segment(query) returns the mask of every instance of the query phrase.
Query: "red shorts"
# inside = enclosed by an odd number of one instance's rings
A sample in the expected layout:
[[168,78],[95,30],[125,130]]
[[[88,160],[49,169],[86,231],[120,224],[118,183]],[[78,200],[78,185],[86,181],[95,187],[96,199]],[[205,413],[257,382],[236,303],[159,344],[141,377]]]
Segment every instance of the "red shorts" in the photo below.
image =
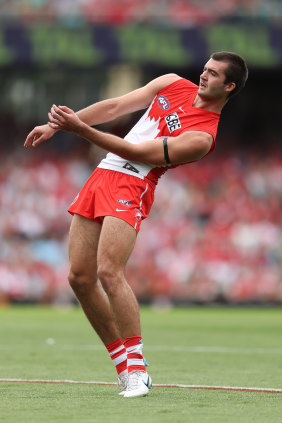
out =
[[67,211],[72,215],[76,213],[85,217],[96,220],[102,224],[104,216],[113,216],[121,219],[133,226],[138,234],[142,220],[148,216],[154,200],[154,185],[149,181],[145,180],[123,173],[100,168],[96,168],[79,193]]

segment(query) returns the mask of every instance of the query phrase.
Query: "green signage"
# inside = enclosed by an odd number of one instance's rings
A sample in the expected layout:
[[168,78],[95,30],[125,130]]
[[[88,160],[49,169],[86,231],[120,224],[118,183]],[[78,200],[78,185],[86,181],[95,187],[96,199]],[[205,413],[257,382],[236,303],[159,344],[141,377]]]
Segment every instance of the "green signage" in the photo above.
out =
[[174,69],[190,66],[202,66],[211,52],[225,50],[237,52],[247,60],[249,66],[261,68],[273,68],[282,67],[282,28],[272,28],[266,25],[253,23],[249,25],[221,24],[202,28],[190,28],[186,29],[157,27],[146,25],[133,25],[116,27],[92,26],[73,28],[51,25],[34,25],[29,27],[15,26],[2,26],[0,30],[0,67],[27,66],[56,67],[62,65],[68,67],[89,68],[122,62],[130,63],[141,66],[150,65],[161,67],[170,67]]
[[13,63],[15,59],[15,54],[13,50],[5,44],[5,33],[3,29],[0,29],[0,66],[13,64]]
[[192,54],[181,42],[181,34],[179,30],[167,30],[149,27],[129,26],[125,27],[122,27],[117,30],[117,34],[121,50],[120,57],[121,61],[124,61],[137,64],[154,64],[162,66],[167,66],[172,65],[177,67],[186,65],[192,62]]
[[90,28],[81,30],[74,30],[66,28],[56,27],[35,27],[29,29],[30,42],[31,42],[33,54],[33,59],[36,64],[52,66],[62,63],[72,66],[80,66],[84,67],[94,66],[102,62],[102,55],[100,51],[98,51],[92,39],[92,32]]
[[260,26],[250,27],[234,25],[219,25],[217,26],[209,27],[203,31],[209,47],[210,52],[219,51],[233,51],[243,56],[250,65],[262,67],[274,67],[279,63],[279,59],[278,55],[271,45],[270,40],[270,33],[268,28]]

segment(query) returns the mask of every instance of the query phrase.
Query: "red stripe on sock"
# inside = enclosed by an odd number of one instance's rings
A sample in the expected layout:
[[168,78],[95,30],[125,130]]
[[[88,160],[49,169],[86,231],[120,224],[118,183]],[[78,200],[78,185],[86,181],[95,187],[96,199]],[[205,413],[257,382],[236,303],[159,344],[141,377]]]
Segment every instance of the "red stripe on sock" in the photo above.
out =
[[142,337],[138,335],[139,336],[134,336],[125,338],[123,342],[125,348],[128,348],[142,343]]
[[131,366],[128,366],[128,373],[129,373],[133,371],[137,371],[144,372],[145,374],[146,370],[145,366],[142,366],[135,365]]
[[[123,343],[122,343],[121,339],[118,339],[113,342],[105,346],[110,354],[117,349],[117,348],[122,347],[118,352],[110,356],[116,368],[118,374],[119,374],[125,370],[127,369],[127,359],[126,350]],[[125,360],[120,363],[116,364],[115,365],[114,360],[122,355],[123,354],[125,354]]]
[[109,353],[110,353],[116,349],[117,348],[121,346],[123,346],[123,344],[120,338],[107,345],[106,346],[107,349]]
[[127,368],[127,360],[126,360],[122,362],[116,366],[116,368],[118,375],[122,372],[126,370]]
[[128,359],[139,359],[143,360],[143,355],[135,353],[128,353],[127,356]]

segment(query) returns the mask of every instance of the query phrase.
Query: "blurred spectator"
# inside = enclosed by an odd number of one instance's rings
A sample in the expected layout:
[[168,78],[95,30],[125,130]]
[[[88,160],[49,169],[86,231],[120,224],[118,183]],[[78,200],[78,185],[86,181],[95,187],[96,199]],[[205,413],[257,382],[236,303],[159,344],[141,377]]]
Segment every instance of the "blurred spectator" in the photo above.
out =
[[[231,152],[225,155],[215,155],[212,159],[190,164],[168,172],[159,183],[156,193],[156,201],[149,219],[144,222],[128,267],[129,280],[140,300],[160,302],[169,300],[179,302],[209,302],[213,301],[238,302],[277,302],[282,300],[282,188],[281,184],[282,170],[282,157],[274,152],[266,157],[261,157],[253,153],[243,156]],[[71,218],[65,210],[92,170],[86,161],[76,157],[65,159],[51,157],[43,158],[37,155],[17,156],[13,154],[2,155],[0,170],[0,233],[1,238],[0,261],[0,300],[5,301],[73,302],[73,296],[67,282],[67,233]]]
[[245,18],[251,18],[267,20],[281,20],[282,12],[281,0],[216,0],[212,1],[206,0],[102,0],[16,0],[0,0],[0,16],[6,20],[18,20],[30,22],[52,22],[69,23],[77,25],[88,23],[118,25],[129,23],[148,22],[152,23],[171,24],[183,26],[195,26],[201,24],[213,23],[222,19]]

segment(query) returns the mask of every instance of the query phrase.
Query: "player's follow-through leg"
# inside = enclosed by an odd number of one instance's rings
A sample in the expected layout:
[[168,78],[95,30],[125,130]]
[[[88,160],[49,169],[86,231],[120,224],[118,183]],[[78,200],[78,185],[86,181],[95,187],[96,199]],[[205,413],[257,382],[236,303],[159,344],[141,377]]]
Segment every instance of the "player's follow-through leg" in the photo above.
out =
[[[102,228],[97,222],[75,214],[71,227],[69,248],[71,265],[69,279],[71,285],[89,321],[106,346],[115,365],[123,388],[128,388],[124,393],[125,397],[146,395],[151,387],[151,380],[147,375],[143,361],[139,311],[138,305],[134,294],[125,279],[124,268],[134,246],[136,238],[136,232],[132,227],[122,220],[112,217],[105,217]],[[97,266],[98,268],[98,275],[102,285],[97,281]],[[127,380],[127,368],[130,376]],[[120,340],[124,338],[124,343]]]
[[143,359],[139,309],[136,298],[125,277],[125,267],[134,247],[136,239],[136,232],[134,228],[126,222],[115,217],[107,216],[104,220],[100,237],[98,249],[98,276],[108,296],[116,323],[127,351],[127,357],[128,379],[127,388],[124,392],[124,397],[129,397],[142,396],[147,394],[152,385],[151,379],[147,374]]
[[127,355],[126,350],[121,340],[119,332],[114,319],[108,297],[100,283],[97,279],[97,253],[101,229],[101,225],[95,221],[76,214],[73,218],[70,230],[69,243],[70,270],[69,275],[69,282],[87,317],[92,326],[105,345],[116,368],[119,380],[120,388],[125,389],[127,385]]

